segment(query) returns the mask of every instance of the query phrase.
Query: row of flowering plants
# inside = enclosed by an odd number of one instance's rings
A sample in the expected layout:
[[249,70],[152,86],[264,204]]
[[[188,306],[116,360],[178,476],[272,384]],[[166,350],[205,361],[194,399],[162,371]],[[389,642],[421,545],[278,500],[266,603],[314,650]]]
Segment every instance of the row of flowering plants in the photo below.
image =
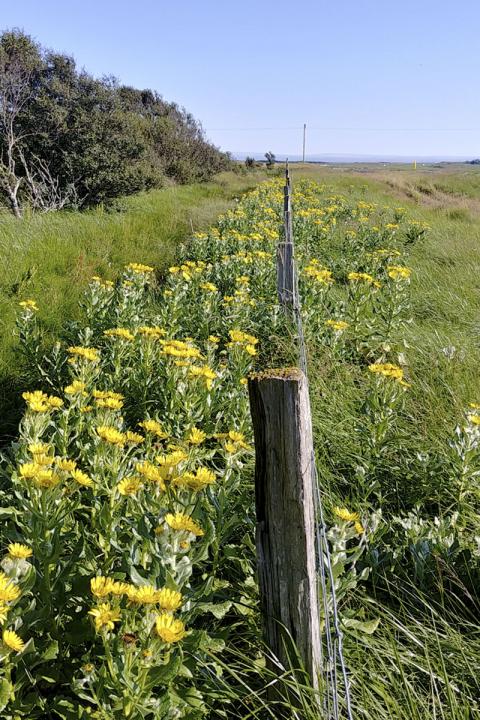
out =
[[[252,444],[246,384],[251,369],[281,354],[281,338],[290,332],[276,302],[275,245],[278,241],[283,199],[281,184],[272,180],[246,196],[209,231],[195,235],[161,283],[153,267],[132,263],[114,281],[94,276],[84,295],[81,318],[54,347],[44,351],[35,300],[23,300],[18,322],[19,343],[39,386],[23,393],[26,407],[17,439],[6,455],[2,467],[0,540],[5,553],[0,578],[0,620],[2,624],[0,703],[2,718],[129,718],[197,720],[215,708],[216,717],[229,716],[220,692],[222,669],[214,658],[245,623],[256,627],[253,543]],[[408,286],[411,272],[403,260],[406,248],[425,234],[425,225],[406,222],[403,210],[350,201],[310,182],[298,183],[293,196],[300,283],[307,337],[329,348],[339,360],[355,364],[368,379],[363,427],[363,475],[380,461],[388,432],[409,385],[408,372],[398,358],[397,339],[409,317]],[[356,584],[356,566],[374,524],[354,509],[332,508],[331,539],[339,597]]]

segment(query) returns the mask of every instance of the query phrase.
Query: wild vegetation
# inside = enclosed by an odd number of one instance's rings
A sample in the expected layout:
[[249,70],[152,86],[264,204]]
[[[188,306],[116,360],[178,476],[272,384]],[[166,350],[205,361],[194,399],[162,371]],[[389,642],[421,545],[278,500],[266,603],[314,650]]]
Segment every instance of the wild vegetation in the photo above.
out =
[[[260,186],[177,252],[177,260],[165,274],[135,259],[120,275],[96,275],[87,287],[76,321],[59,329],[59,344],[45,343],[36,298],[19,297],[18,338],[31,383],[18,438],[4,455],[2,482],[2,545],[5,549],[0,587],[3,610],[2,717],[119,718],[278,718],[279,707],[266,701],[265,688],[272,678],[265,667],[256,597],[251,433],[245,384],[250,369],[295,360],[295,334],[276,307],[274,252],[281,222],[282,183],[273,181]],[[373,182],[347,174],[320,185],[294,179],[294,222],[308,350],[318,467],[327,516],[355,717],[479,719],[478,497],[480,405],[475,329],[477,257],[470,217],[451,215],[452,207],[421,207],[405,196],[401,205],[381,178]],[[314,718],[313,691],[286,672],[291,717]]]
[[229,159],[205,139],[201,126],[185,109],[166,101],[155,91],[122,86],[112,77],[97,79],[77,68],[73,58],[43,48],[22,31],[5,31],[0,37],[0,201],[20,217],[25,207],[46,211],[65,207],[84,208],[153,187],[160,187],[168,181],[183,183],[209,179],[215,173],[230,166]]

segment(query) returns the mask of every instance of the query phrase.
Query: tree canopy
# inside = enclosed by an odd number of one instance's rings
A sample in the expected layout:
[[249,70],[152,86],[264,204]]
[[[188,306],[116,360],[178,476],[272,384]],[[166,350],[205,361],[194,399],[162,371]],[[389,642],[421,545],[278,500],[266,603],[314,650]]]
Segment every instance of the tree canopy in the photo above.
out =
[[78,69],[73,58],[47,50],[21,31],[13,30],[0,34],[0,200],[6,201],[18,216],[24,203],[44,210],[67,206],[86,207],[124,195],[164,184],[167,178],[174,182],[183,183],[205,180],[229,165],[229,157],[206,140],[200,123],[182,107],[165,100],[154,90],[142,90],[121,85],[114,77],[95,78],[85,71]]

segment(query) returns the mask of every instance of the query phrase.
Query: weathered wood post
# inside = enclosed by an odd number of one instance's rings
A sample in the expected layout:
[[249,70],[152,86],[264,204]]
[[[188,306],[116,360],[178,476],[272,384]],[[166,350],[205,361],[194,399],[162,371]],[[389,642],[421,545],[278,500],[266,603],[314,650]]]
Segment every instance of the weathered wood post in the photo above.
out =
[[256,538],[260,594],[266,641],[272,652],[286,669],[295,665],[296,656],[292,642],[314,687],[318,687],[321,657],[321,646],[316,571],[313,478],[313,446],[311,420],[307,381],[303,373],[296,367],[263,372],[249,379],[249,394],[254,433],[256,458],[255,481],[257,528]]

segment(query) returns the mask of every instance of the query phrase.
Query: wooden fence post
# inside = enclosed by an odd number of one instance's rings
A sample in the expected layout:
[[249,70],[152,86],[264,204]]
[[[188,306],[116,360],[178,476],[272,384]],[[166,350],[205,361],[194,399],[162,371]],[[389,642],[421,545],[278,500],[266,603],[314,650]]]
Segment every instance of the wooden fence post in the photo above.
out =
[[321,659],[321,644],[316,570],[313,480],[313,442],[307,380],[297,367],[263,372],[249,379],[249,394],[255,441],[256,464],[255,471],[255,483],[257,526],[256,537],[260,593],[266,643],[285,668],[294,666],[296,656],[292,652],[292,640],[313,685],[317,690]]

